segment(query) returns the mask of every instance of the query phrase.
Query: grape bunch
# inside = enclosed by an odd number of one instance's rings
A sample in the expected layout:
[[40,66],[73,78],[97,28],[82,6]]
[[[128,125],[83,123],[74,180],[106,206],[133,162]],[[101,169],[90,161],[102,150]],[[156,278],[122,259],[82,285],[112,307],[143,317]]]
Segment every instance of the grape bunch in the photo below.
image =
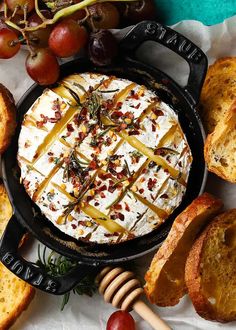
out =
[[16,55],[19,51],[22,45],[26,45],[29,51],[25,64],[27,72],[31,78],[41,85],[49,85],[55,83],[59,77],[60,71],[58,60],[60,58],[67,58],[76,55],[83,49],[86,51],[91,61],[98,66],[102,66],[109,65],[118,54],[118,45],[116,39],[109,30],[135,23],[147,19],[155,19],[155,7],[152,0],[144,0],[140,1],[130,0],[111,0],[107,2],[104,0],[29,0],[4,0],[4,5],[0,14],[0,59],[9,59]]

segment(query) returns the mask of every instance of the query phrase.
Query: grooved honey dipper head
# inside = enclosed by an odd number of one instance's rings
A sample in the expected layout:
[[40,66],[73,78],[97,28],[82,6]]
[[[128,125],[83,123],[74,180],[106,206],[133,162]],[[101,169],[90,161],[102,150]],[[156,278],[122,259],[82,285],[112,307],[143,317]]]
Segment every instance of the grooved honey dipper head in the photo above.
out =
[[106,267],[101,272],[97,277],[97,281],[99,285],[99,291],[104,297],[104,301],[111,303],[114,307],[119,308],[123,310],[130,310],[135,302],[140,296],[143,292],[140,282],[136,279],[134,274],[119,267],[114,268]]

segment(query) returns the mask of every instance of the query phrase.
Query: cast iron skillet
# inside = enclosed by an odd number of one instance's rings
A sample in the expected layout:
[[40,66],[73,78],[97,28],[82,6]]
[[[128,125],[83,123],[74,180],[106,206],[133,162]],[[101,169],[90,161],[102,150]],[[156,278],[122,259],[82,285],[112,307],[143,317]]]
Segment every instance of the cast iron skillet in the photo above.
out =
[[[145,21],[132,28],[123,39],[120,44],[122,51],[119,60],[114,67],[96,68],[87,59],[79,59],[63,65],[61,69],[63,76],[76,72],[101,72],[129,79],[153,89],[166,102],[172,106],[179,116],[180,123],[187,137],[193,156],[193,161],[186,195],[181,205],[163,225],[151,233],[142,237],[116,245],[100,244],[94,244],[77,241],[62,233],[41,215],[35,217],[35,207],[19,181],[16,157],[18,148],[18,138],[21,127],[23,116],[35,100],[44,91],[42,87],[35,85],[25,94],[18,106],[18,125],[15,136],[8,150],[4,155],[2,165],[3,179],[9,194],[14,210],[14,214],[7,227],[1,241],[0,248],[0,259],[6,267],[19,277],[37,288],[53,294],[63,294],[71,289],[88,273],[99,267],[109,264],[119,263],[137,258],[155,249],[167,236],[174,218],[182,210],[201,192],[204,187],[206,174],[203,153],[204,135],[200,119],[196,111],[196,107],[207,67],[207,60],[205,55],[197,46],[180,34],[155,22]],[[134,51],[146,40],[153,40],[167,47],[177,53],[187,61],[190,67],[190,73],[187,86],[181,89],[172,79],[162,72],[135,59]],[[63,277],[54,277],[50,276],[37,266],[27,261],[20,256],[18,249],[19,242],[26,231],[30,231],[38,240],[53,250],[63,255],[78,261],[79,266]]]

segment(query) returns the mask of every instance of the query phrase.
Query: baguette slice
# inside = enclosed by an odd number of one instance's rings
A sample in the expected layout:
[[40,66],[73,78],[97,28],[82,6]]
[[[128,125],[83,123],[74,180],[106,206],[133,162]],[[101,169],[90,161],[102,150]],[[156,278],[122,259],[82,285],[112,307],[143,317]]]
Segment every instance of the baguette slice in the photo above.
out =
[[14,134],[16,126],[16,108],[13,96],[7,88],[1,84],[0,85],[0,154],[2,154],[7,148],[10,143],[11,139]]
[[194,244],[191,250],[186,263],[185,278],[191,300],[198,314],[204,318],[210,320],[215,320],[221,322],[227,322],[236,320],[236,209],[232,209],[216,217],[204,231]]
[[[34,295],[35,291],[30,285],[18,278],[13,274],[0,262],[0,330],[5,330],[9,328],[16,320],[20,315],[28,306],[32,299]],[[7,194],[3,185],[0,185],[0,237],[5,228],[12,214],[12,210]]]
[[212,133],[218,123],[225,115],[232,104],[236,97],[236,57],[226,57],[217,60],[214,64],[209,67],[204,84],[202,89],[200,101],[201,109],[201,116],[203,120],[203,123],[207,133]]
[[222,178],[233,183],[236,183],[236,101],[235,101],[224,118],[219,122],[215,128],[214,132],[207,136],[204,150],[205,160],[207,164],[208,170],[216,174]]
[[187,291],[184,277],[185,265],[188,254],[194,241],[199,233],[209,220],[219,212],[223,205],[221,201],[207,193],[205,193],[193,201],[175,220],[167,238],[154,257],[150,267],[145,276],[146,283],[145,286],[145,291],[147,296],[151,303],[154,303],[160,306],[175,306]]
[[9,200],[7,193],[3,184],[0,184],[0,237],[1,237],[5,229],[7,223],[10,218],[11,218],[12,214],[12,207]]

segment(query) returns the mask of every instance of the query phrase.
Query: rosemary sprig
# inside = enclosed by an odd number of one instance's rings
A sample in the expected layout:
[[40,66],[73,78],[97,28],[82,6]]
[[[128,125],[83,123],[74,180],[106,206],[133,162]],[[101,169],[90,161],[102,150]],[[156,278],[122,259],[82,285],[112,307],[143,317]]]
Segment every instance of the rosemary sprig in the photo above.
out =
[[90,178],[86,181],[84,183],[81,189],[80,190],[79,194],[74,202],[71,202],[63,207],[65,208],[63,214],[65,217],[65,221],[69,215],[74,209],[81,201],[84,196],[88,190],[90,186],[90,185],[93,181],[93,177],[91,178]]
[[131,170],[130,172],[129,166],[126,160],[124,160],[124,167],[126,170],[128,174],[128,177],[131,177],[132,175]]
[[80,98],[78,94],[72,89],[66,85],[64,84],[62,84],[63,87],[67,89],[77,104],[78,106],[82,106]]
[[86,163],[82,161],[77,157],[74,148],[68,158],[70,159],[65,163],[63,174],[63,179],[69,181],[70,177],[70,173],[73,172],[78,176],[82,184],[85,180],[86,175],[89,170],[89,168],[85,165],[88,165],[88,162]]
[[153,150],[161,150],[165,152],[165,151],[168,152],[175,154],[177,154],[178,156],[179,152],[171,148],[167,147],[159,147]]
[[[47,249],[45,246],[41,255],[40,245],[38,245],[38,259],[36,263],[41,268],[50,275],[55,276],[61,276],[66,274],[79,265],[78,262],[63,256],[59,255],[52,251],[47,255]],[[71,291],[75,294],[81,295],[85,294],[91,297],[97,290],[97,286],[95,282],[95,275],[90,273]],[[71,292],[67,292],[63,297],[61,308],[61,312],[69,300]]]

